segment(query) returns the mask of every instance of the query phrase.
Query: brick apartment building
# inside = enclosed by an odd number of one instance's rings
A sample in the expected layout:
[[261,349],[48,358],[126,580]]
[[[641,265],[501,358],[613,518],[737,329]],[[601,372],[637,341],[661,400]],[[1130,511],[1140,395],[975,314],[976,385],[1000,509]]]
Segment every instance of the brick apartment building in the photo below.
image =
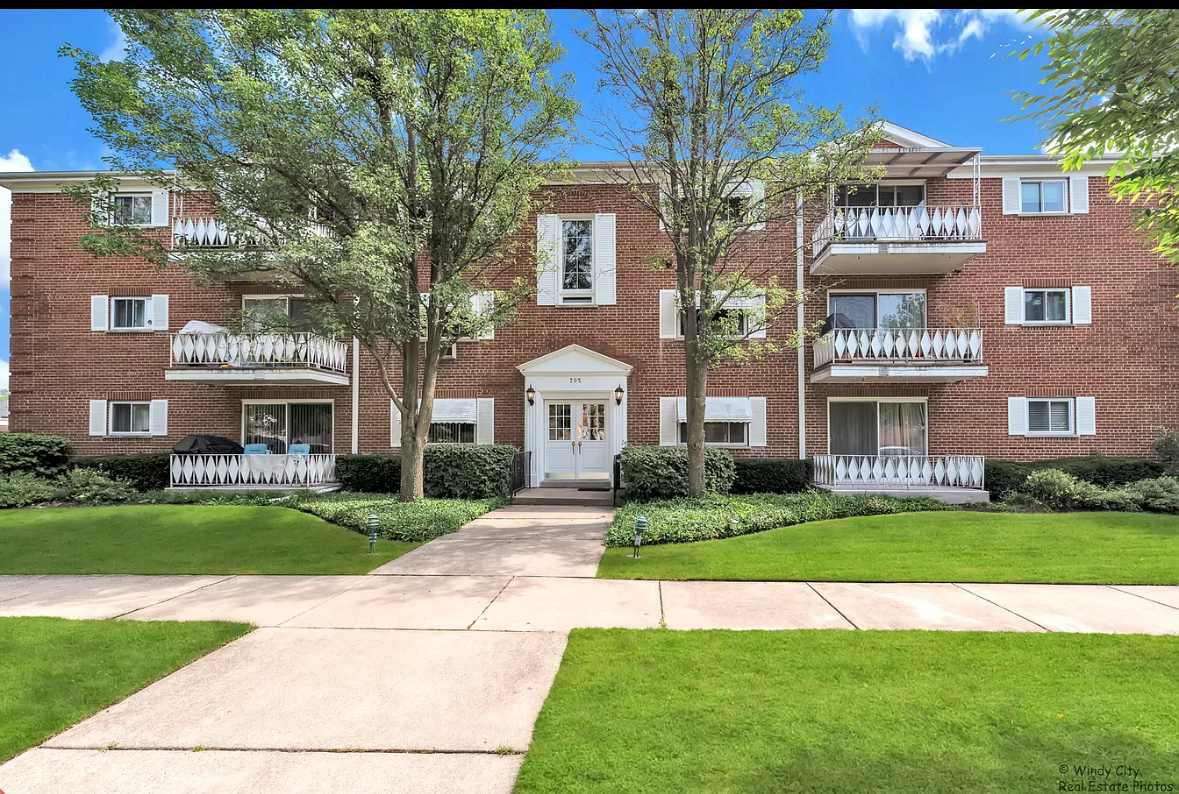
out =
[[[1039,459],[1092,453],[1148,455],[1152,430],[1179,417],[1178,271],[1165,265],[1131,229],[1131,208],[1108,197],[1100,163],[1066,175],[1048,156],[981,154],[890,124],[872,160],[888,169],[879,185],[835,196],[834,207],[812,209],[799,222],[770,223],[752,254],[776,264],[778,282],[812,289],[815,298],[778,327],[753,332],[772,340],[831,316],[835,329],[811,343],[714,372],[709,383],[707,436],[740,456],[812,457],[818,483],[842,489],[982,488],[982,459]],[[299,316],[299,296],[261,281],[198,287],[176,267],[160,270],[142,261],[95,259],[78,248],[85,212],[60,190],[89,173],[0,174],[0,184],[12,190],[11,430],[65,435],[79,455],[167,451],[188,434],[212,434],[266,447],[274,456],[173,459],[173,480],[181,486],[329,480],[333,454],[396,451],[396,417],[370,362],[353,342],[306,334],[254,335],[236,330],[242,314],[265,308]],[[612,456],[626,444],[677,444],[682,420],[683,355],[672,273],[652,271],[646,260],[667,247],[657,219],[628,200],[623,190],[596,182],[587,166],[569,184],[551,185],[552,207],[520,232],[553,252],[560,272],[539,274],[537,298],[489,338],[460,341],[441,369],[433,439],[512,444],[531,452],[532,481],[608,479]],[[226,245],[222,231],[204,209],[125,178],[118,211],[187,245]],[[285,457],[290,444],[309,444],[309,459]]]

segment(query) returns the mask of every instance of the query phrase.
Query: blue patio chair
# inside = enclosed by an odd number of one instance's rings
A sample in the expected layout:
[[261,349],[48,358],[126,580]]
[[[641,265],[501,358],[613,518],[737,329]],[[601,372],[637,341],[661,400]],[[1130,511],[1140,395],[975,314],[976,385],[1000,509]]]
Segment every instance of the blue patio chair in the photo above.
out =
[[297,456],[307,458],[310,454],[310,444],[291,444],[288,448],[288,455]]
[[252,444],[246,444],[244,447],[244,454],[255,455],[270,454],[267,445],[262,443],[256,443]]

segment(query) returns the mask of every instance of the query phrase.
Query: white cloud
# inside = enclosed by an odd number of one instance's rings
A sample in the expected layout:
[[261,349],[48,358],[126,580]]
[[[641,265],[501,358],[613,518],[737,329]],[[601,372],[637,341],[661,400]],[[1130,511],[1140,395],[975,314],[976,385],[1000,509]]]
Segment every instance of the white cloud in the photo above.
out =
[[[11,193],[6,189],[0,187],[0,284],[6,287],[11,278],[10,272],[11,234]],[[9,172],[26,172],[34,170],[29,158],[16,149],[12,149],[7,156],[0,156],[0,173]],[[0,388],[7,388],[7,362],[3,368],[3,379],[5,385]]]
[[109,25],[113,37],[111,43],[100,53],[100,61],[107,62],[114,60],[122,60],[126,54],[128,43],[127,37],[120,26],[112,21]]
[[897,27],[892,47],[901,52],[907,61],[921,60],[929,62],[939,55],[951,55],[973,37],[981,40],[992,26],[999,25],[1023,28],[1035,27],[1035,23],[1029,23],[1026,14],[1014,9],[908,9],[877,8],[873,9],[850,9],[849,23],[853,32],[863,49],[868,50],[869,34],[888,28]]

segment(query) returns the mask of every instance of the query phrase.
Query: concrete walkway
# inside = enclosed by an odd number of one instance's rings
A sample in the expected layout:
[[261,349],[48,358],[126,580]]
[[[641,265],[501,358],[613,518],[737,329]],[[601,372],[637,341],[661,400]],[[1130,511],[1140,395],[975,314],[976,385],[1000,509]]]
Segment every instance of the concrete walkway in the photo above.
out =
[[0,767],[0,789],[8,794],[116,791],[127,794],[207,792],[509,792],[564,650],[567,630],[577,627],[700,629],[915,629],[1179,634],[1179,587],[1113,587],[1089,585],[897,584],[777,582],[666,582],[593,579],[610,513],[599,509],[516,506],[492,513],[365,576],[0,576],[0,614],[148,620],[234,620],[261,627]]

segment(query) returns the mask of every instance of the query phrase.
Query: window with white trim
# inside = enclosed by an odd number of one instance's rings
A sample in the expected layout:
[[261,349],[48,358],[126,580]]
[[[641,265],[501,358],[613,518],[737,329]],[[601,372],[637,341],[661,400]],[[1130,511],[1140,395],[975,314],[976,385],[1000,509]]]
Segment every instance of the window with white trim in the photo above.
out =
[[109,407],[110,415],[109,420],[109,435],[146,435],[150,434],[151,403],[147,401],[133,402],[110,402]]
[[[704,422],[705,444],[711,446],[743,447],[748,445],[748,422]],[[687,422],[680,422],[678,426],[679,444],[687,444]]]
[[141,194],[115,194],[111,200],[111,219],[116,225],[133,226],[150,226],[152,221],[152,196],[149,192]]
[[291,444],[307,444],[311,454],[330,454],[333,450],[333,402],[289,402],[277,401],[273,402],[243,402],[243,445],[264,443],[272,454],[286,454]]
[[1025,289],[1023,293],[1023,323],[1068,323],[1070,319],[1070,289]]
[[562,303],[594,303],[593,218],[561,218],[561,232],[559,242],[558,260],[561,266],[559,277]]
[[474,444],[476,440],[476,424],[472,422],[431,422],[428,433],[428,443],[465,443]]
[[[734,317],[736,325],[733,333],[729,334],[729,338],[740,339],[750,334],[751,328],[750,312],[744,309],[728,308],[721,308],[714,312],[714,324],[730,328]],[[679,318],[678,336],[682,339],[685,335],[686,312],[680,311]],[[698,323],[700,320],[700,310],[697,309]]]
[[145,297],[111,297],[111,320],[110,329],[116,331],[151,330],[150,307],[150,299]]
[[835,203],[838,208],[873,207],[916,207],[925,200],[925,183],[903,183],[899,184],[879,183],[870,185],[860,184],[842,185],[837,188]]
[[256,333],[266,330],[304,332],[312,332],[313,328],[308,311],[308,301],[301,295],[247,295],[242,298],[244,329]]
[[1070,399],[1027,399],[1027,423],[1028,433],[1037,434],[1070,435],[1074,434],[1074,401]]
[[1048,180],[1020,180],[1020,212],[1029,214],[1044,213],[1066,213],[1066,181],[1062,179],[1052,179]]

